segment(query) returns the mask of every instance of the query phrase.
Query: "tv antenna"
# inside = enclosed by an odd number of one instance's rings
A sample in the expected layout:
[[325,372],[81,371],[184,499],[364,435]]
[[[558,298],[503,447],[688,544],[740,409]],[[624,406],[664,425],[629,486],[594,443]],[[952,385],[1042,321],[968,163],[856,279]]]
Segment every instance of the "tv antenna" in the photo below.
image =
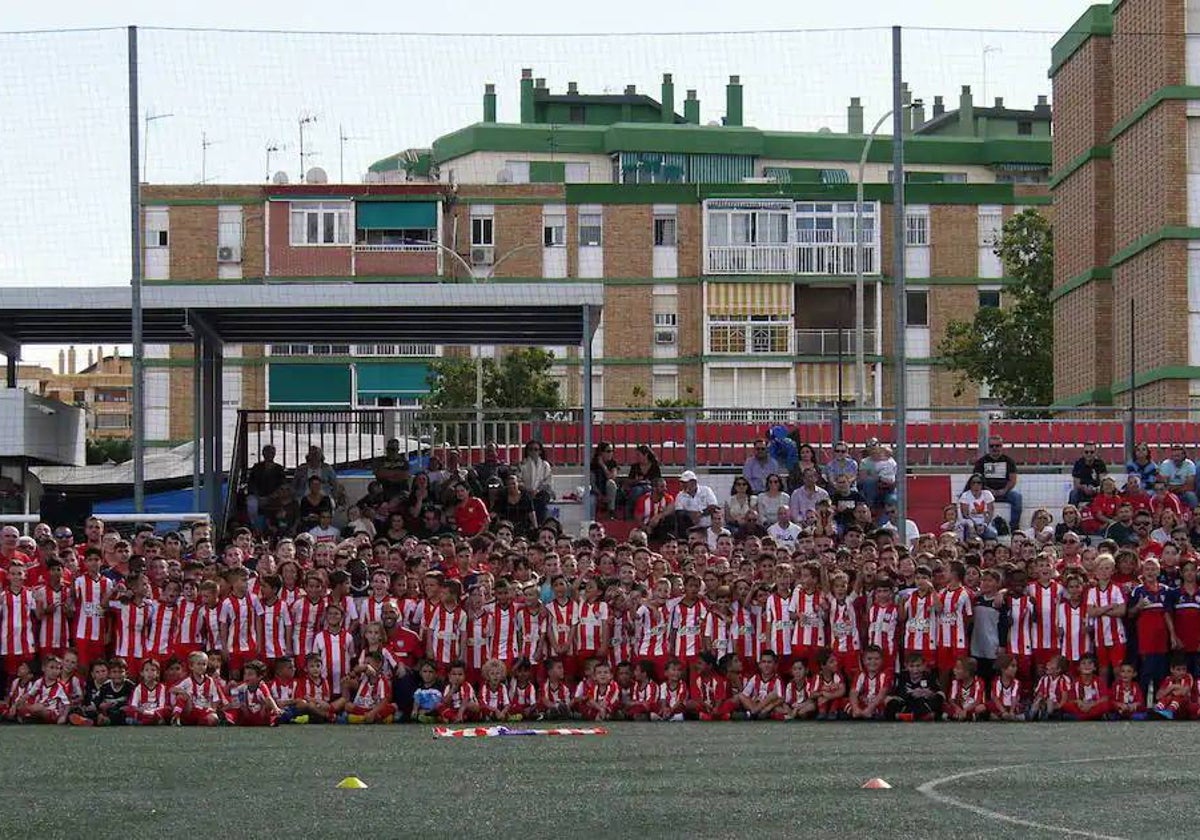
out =
[[204,184],[208,182],[207,171],[207,152],[208,148],[216,144],[217,141],[211,140],[207,135],[206,131],[202,131],[201,148],[202,146],[201,171],[200,184]]
[[144,122],[144,126],[142,134],[142,149],[143,155],[141,171],[141,180],[148,183],[148,176],[147,172],[148,164],[148,146],[149,130],[152,123],[158,120],[173,117],[174,113],[168,113],[160,114],[149,108],[145,111]]
[[317,121],[317,115],[305,112],[300,115],[298,119],[300,180],[303,184],[305,176],[306,159],[316,153],[310,150],[306,152],[305,147],[305,127]]
[[286,150],[286,145],[278,143],[270,139],[265,146],[266,162],[266,171],[265,180],[270,183],[272,176],[272,172],[271,163],[273,154]]
[[346,142],[366,139],[365,137],[359,136],[350,136],[345,133],[343,126],[339,123],[339,183],[345,183],[344,172],[344,151]]

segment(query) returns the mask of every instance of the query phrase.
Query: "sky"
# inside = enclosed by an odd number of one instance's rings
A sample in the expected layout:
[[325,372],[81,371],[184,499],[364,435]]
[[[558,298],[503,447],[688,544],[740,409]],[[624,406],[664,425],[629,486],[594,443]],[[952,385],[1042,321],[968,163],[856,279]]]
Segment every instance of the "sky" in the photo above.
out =
[[[138,26],[144,179],[154,183],[253,183],[282,168],[295,180],[300,168],[299,120],[306,116],[304,166],[321,165],[333,180],[359,181],[369,163],[406,147],[428,147],[435,137],[480,119],[482,85],[496,83],[501,121],[516,121],[519,70],[529,66],[556,91],[576,80],[583,92],[619,92],[632,83],[656,99],[662,72],[674,73],[679,102],[687,88],[698,88],[704,122],[721,118],[727,76],[739,73],[745,86],[745,124],[780,130],[844,129],[848,97],[863,96],[868,124],[890,107],[890,25],[904,25],[905,79],[928,106],[936,93],[956,108],[960,85],[972,84],[977,102],[1002,95],[1012,107],[1031,107],[1038,94],[1049,94],[1049,48],[1088,4],[1063,0],[1014,0],[1001,4],[927,0],[861,0],[857,3],[754,3],[610,1],[604,4],[446,0],[436,3],[356,2],[353,15],[329,0],[86,3],[70,1],[6,7],[0,38],[0,176],[15,216],[0,229],[0,286],[75,286],[128,283],[128,137],[126,31],[31,31]],[[26,348],[25,359],[50,362],[58,348]]]

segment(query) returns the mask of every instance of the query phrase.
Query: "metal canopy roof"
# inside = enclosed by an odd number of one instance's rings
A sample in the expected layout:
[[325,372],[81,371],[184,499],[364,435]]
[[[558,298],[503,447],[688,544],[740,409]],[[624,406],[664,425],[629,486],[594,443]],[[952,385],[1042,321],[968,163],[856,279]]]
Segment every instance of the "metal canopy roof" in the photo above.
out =
[[[228,343],[388,342],[393,343],[580,345],[584,340],[584,308],[590,308],[591,329],[597,327],[604,291],[599,283],[477,284],[380,284],[290,283],[251,285],[214,283],[146,286],[143,290],[144,340],[148,343],[191,343],[194,331],[210,330]],[[0,345],[131,342],[131,289],[124,287],[52,288],[0,288]]]

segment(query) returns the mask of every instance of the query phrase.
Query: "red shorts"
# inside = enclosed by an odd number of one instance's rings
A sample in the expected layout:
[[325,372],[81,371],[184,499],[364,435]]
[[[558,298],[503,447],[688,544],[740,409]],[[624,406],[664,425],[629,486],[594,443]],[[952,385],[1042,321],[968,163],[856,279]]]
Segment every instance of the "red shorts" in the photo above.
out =
[[951,672],[958,659],[968,654],[967,648],[949,647],[939,647],[936,652],[937,656],[937,661],[936,668],[940,674],[947,674]]
[[219,718],[217,712],[211,708],[201,709],[193,709],[184,710],[178,713],[179,720],[183,725],[190,726],[216,726],[219,722]]
[[247,663],[259,658],[257,650],[228,651],[226,660],[227,672],[241,672]]
[[4,667],[4,675],[10,680],[14,679],[18,669],[21,664],[27,664],[32,665],[35,657],[32,652],[27,654],[6,654],[3,661]]
[[1100,673],[1103,674],[1106,668],[1111,668],[1115,673],[1123,663],[1126,655],[1126,647],[1124,643],[1117,643],[1110,646],[1100,646],[1096,648],[1095,653],[1097,660]]
[[[178,660],[186,667],[190,654],[196,652],[204,652],[203,647],[199,644],[185,644],[179,643],[172,648],[170,656]],[[301,663],[297,663],[298,671],[300,668]],[[165,666],[165,660],[159,664]]]
[[820,668],[817,658],[821,648],[818,646],[800,646],[793,649],[792,658],[792,662],[798,661],[804,661],[807,669],[809,673],[816,673]]
[[75,639],[75,641],[75,648],[81,670],[86,674],[91,664],[99,660],[106,660],[106,646],[103,640]]
[[839,651],[836,654],[839,665],[848,683],[861,671],[860,656],[860,651]]
[[1034,648],[1032,654],[1032,659],[1034,667],[1036,671],[1043,671],[1048,662],[1053,658],[1060,655],[1060,650],[1056,648]]

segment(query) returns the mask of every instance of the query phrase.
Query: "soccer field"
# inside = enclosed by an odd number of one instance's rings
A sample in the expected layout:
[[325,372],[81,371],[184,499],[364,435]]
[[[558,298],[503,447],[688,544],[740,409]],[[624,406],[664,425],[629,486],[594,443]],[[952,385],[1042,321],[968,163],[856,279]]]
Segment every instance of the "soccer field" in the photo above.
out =
[[[975,837],[1181,837],[1194,831],[1197,765],[1188,746],[1200,731],[1187,724],[1049,724],[1028,725],[750,724],[616,724],[605,737],[433,739],[431,726],[301,727],[261,730],[3,728],[3,779],[0,837],[345,837],[677,837]],[[368,790],[340,791],[335,784],[349,774],[363,778]],[[893,790],[860,790],[861,783],[878,775],[893,784]]]

